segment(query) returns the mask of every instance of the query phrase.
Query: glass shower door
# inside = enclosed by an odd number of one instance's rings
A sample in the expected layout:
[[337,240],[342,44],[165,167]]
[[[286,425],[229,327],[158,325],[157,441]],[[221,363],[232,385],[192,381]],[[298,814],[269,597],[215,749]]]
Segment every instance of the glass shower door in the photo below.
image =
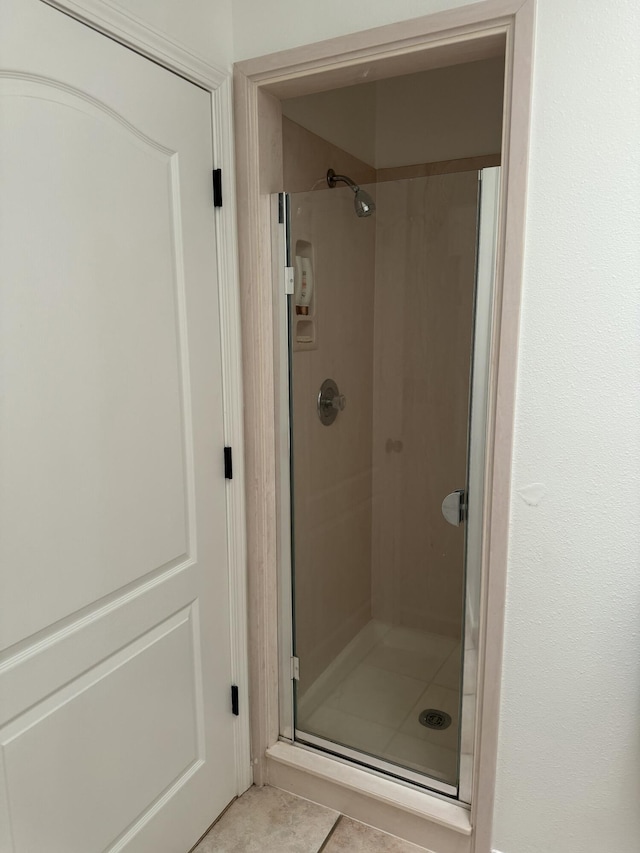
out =
[[365,188],[376,204],[374,212],[366,217],[354,214],[354,192],[348,187],[293,194],[289,197],[288,262],[293,274],[294,292],[288,300],[290,395],[293,645],[296,662],[294,739],[344,756],[365,765],[455,795],[459,779],[465,604],[465,528],[478,223],[478,172],[472,172],[376,184]]

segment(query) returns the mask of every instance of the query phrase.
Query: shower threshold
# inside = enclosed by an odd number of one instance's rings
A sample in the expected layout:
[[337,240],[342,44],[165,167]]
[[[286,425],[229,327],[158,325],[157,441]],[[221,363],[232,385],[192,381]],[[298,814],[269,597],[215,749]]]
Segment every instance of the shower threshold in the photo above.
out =
[[296,729],[294,745],[328,754],[332,757],[343,760],[396,781],[407,784],[454,799],[458,797],[458,791],[457,787],[432,777],[350,748],[341,744]]

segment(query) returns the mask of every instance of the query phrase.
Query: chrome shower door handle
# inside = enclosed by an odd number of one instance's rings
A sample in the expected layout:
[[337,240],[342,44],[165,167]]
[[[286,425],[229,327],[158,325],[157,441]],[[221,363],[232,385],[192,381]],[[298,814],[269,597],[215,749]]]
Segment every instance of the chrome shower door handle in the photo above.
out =
[[459,526],[465,520],[467,507],[466,500],[466,494],[464,489],[459,489],[452,492],[446,496],[442,503],[442,513],[446,521],[453,526]]

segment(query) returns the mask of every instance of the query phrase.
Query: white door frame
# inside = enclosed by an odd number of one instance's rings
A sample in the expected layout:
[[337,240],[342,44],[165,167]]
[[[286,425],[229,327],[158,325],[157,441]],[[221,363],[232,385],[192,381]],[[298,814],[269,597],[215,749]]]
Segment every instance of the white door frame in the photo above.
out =
[[236,218],[232,85],[230,72],[209,62],[131,13],[120,10],[104,0],[42,0],[45,2],[210,92],[213,123],[212,131],[214,164],[222,170],[223,206],[215,212],[215,237],[217,248],[222,366],[223,410],[225,445],[233,447],[233,480],[227,482],[227,527],[231,637],[231,677],[239,689],[240,703],[235,728],[235,746],[237,793],[241,794],[253,783],[249,735],[246,550],[245,488],[243,405],[239,287]]
[[[471,5],[237,63],[234,78],[243,336],[247,478],[253,486],[247,493],[248,576],[250,607],[251,727],[256,784],[268,781],[341,810],[407,838],[411,831],[432,849],[490,853],[495,786],[504,614],[519,317],[522,277],[536,0],[487,0]],[[460,813],[461,807],[415,792],[403,793],[396,783],[380,780],[327,758],[313,756],[278,740],[278,484],[280,433],[277,378],[277,316],[271,290],[270,193],[283,191],[280,99],[491,56],[504,44],[506,57],[500,207],[488,408],[480,620],[476,742],[471,815]],[[429,836],[413,816],[430,821]]]

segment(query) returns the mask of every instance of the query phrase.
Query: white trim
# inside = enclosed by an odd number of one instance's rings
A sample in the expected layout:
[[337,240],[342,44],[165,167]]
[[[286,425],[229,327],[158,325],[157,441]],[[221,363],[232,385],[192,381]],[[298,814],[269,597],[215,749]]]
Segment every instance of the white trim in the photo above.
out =
[[430,821],[465,836],[471,836],[471,826],[469,812],[464,806],[438,797],[427,791],[422,792],[412,787],[406,786],[353,766],[283,742],[278,742],[267,750],[267,757],[273,761],[302,770],[311,775],[328,780],[343,788],[365,794],[374,801],[391,805],[406,813],[410,813]]
[[343,758],[350,763],[354,762],[370,772],[374,772],[401,784],[407,783],[413,787],[418,787],[430,793],[438,793],[451,798],[457,798],[457,788],[426,773],[422,773],[409,769],[398,763],[383,760],[371,754],[345,746],[337,742],[297,729],[295,729],[295,745],[305,748],[314,748],[330,754],[332,758]]
[[214,165],[222,167],[222,188],[223,206],[215,212],[223,383],[223,409],[225,444],[233,448],[233,479],[227,483],[227,523],[232,670],[232,680],[239,687],[240,713],[236,722],[235,739],[237,793],[242,794],[252,783],[249,728],[249,700],[246,547],[244,432],[240,313],[236,218],[235,158],[232,127],[233,115],[232,81],[228,77],[212,95],[212,130]]
[[53,6],[119,42],[131,48],[190,81],[210,91],[217,89],[229,75],[229,71],[211,63],[195,53],[183,44],[173,39],[130,12],[124,10],[121,6],[105,0],[42,0],[47,4]]

